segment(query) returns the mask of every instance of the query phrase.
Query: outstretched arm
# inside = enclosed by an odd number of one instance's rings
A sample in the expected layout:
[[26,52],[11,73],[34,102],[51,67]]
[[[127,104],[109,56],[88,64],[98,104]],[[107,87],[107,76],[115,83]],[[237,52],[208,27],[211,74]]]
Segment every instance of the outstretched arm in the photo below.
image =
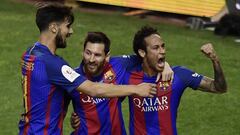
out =
[[201,51],[212,61],[214,72],[214,79],[204,76],[200,83],[199,88],[199,90],[207,92],[220,93],[225,93],[227,90],[227,84],[225,80],[224,74],[220,64],[220,62],[214,49],[211,43],[207,43],[201,47]]
[[100,83],[95,83],[88,80],[87,80],[81,84],[77,89],[80,92],[82,92],[91,96],[98,97],[118,97],[132,95],[136,94],[137,95],[143,97],[153,97],[156,93],[156,84],[146,83],[142,83],[138,85],[119,85]]

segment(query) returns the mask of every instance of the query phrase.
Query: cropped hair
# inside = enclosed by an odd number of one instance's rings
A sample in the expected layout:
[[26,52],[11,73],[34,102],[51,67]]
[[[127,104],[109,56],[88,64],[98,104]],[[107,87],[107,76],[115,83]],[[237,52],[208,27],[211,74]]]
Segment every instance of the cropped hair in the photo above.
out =
[[66,19],[70,24],[71,25],[74,21],[74,16],[71,9],[73,8],[69,7],[68,7],[61,4],[48,4],[50,5],[43,6],[38,9],[36,15],[36,23],[40,32],[41,32],[47,29],[50,23],[54,22],[58,22],[60,23],[65,21]]
[[87,42],[96,43],[103,43],[104,45],[104,51],[106,55],[109,51],[110,49],[110,43],[111,45],[109,38],[102,32],[88,32],[86,39],[85,37],[84,45],[84,49],[85,49]]
[[160,35],[159,34],[157,31],[157,29],[147,26],[143,26],[139,31],[137,31],[134,37],[133,42],[133,49],[136,55],[140,57],[140,56],[138,52],[139,49],[141,49],[145,51],[146,53],[146,45],[145,38],[153,34],[156,34]]

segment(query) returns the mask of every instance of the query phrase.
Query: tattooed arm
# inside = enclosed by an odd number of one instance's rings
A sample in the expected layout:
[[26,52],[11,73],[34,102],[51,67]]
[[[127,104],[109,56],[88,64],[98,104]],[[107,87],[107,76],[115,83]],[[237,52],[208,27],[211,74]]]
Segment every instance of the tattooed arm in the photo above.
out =
[[219,93],[225,93],[227,90],[227,84],[225,80],[224,74],[222,69],[218,58],[216,54],[212,45],[212,44],[209,43],[204,45],[201,48],[201,50],[212,62],[214,70],[214,79],[204,76],[200,83],[199,87],[198,89],[202,91],[208,92]]

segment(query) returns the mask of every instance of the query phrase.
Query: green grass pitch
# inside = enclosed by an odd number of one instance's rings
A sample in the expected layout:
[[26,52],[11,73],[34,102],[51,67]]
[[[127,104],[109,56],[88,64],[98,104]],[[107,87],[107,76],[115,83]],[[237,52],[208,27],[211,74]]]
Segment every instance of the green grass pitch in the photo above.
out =
[[[88,31],[104,31],[110,38],[112,43],[111,50],[111,55],[132,54],[132,41],[134,33],[143,25],[150,25],[158,29],[166,43],[167,53],[167,61],[172,65],[183,65],[197,72],[208,76],[213,77],[213,72],[211,62],[200,53],[200,48],[203,43],[212,42],[221,60],[221,63],[224,70],[228,85],[228,91],[226,94],[218,95],[200,92],[187,89],[182,97],[179,109],[177,124],[179,135],[236,135],[240,133],[240,128],[239,124],[240,116],[240,87],[239,83],[240,77],[240,44],[234,42],[232,37],[219,37],[208,31],[198,31],[190,30],[185,28],[167,24],[150,22],[150,21],[133,17],[126,17],[117,12],[113,14],[93,13],[85,13],[75,10],[75,21],[73,25],[74,33],[68,40],[68,48],[56,52],[66,59],[72,67],[78,66],[81,60],[81,55],[83,40]],[[18,130],[17,126],[22,112],[22,92],[21,87],[20,58],[25,49],[36,41],[39,33],[35,24],[35,13],[36,9],[33,6],[9,0],[1,0],[0,3],[0,90],[1,99],[0,97],[0,135],[12,135],[17,134]],[[69,105],[69,112],[64,123],[64,134],[69,134],[72,130],[70,125],[69,115],[73,108]],[[127,102],[124,102],[123,107],[126,126],[128,125],[128,111]]]

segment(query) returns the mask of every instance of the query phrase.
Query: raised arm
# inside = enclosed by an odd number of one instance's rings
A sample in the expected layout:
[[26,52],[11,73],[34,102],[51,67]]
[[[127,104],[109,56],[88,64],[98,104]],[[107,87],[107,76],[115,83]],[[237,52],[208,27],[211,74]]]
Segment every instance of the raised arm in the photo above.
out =
[[98,97],[118,97],[132,95],[136,94],[136,95],[144,97],[153,97],[156,93],[156,84],[144,83],[137,85],[119,85],[100,83],[95,83],[87,80],[81,84],[77,89],[80,93],[81,92],[85,93],[91,96]]
[[227,90],[227,84],[225,80],[224,74],[220,64],[220,62],[214,49],[211,43],[207,43],[201,47],[201,51],[212,61],[214,72],[214,79],[204,76],[200,83],[199,88],[199,90],[207,92],[220,93],[225,93]]

